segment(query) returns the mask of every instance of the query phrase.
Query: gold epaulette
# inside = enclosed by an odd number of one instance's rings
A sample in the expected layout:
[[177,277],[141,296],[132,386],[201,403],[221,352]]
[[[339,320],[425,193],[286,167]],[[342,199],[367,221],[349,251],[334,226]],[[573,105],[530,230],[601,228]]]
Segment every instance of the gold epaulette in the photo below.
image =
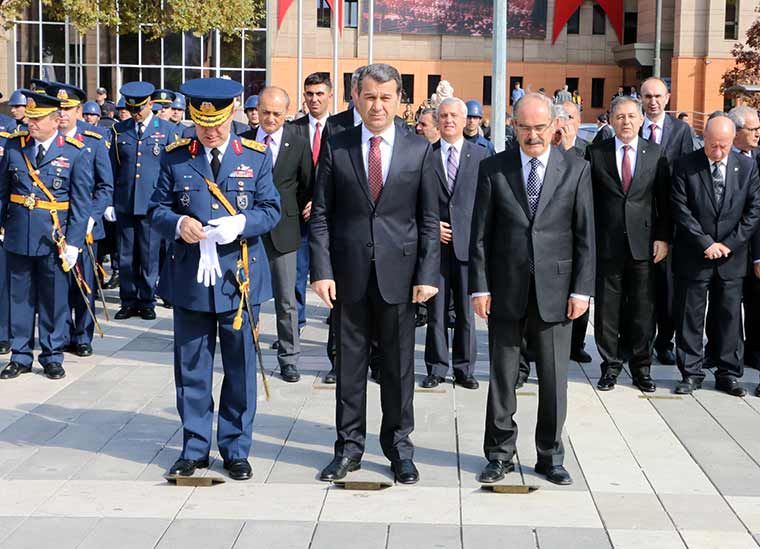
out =
[[10,133],[9,138],[14,138],[25,137],[29,135],[29,132],[26,130],[16,130],[11,135]]
[[165,152],[171,152],[181,147],[186,146],[190,144],[192,140],[191,138],[183,138],[178,140],[177,140],[170,144],[165,147]]
[[264,144],[251,139],[244,138],[240,138],[242,145],[248,148],[262,153],[266,152],[267,148]]
[[3,131],[0,131],[0,137],[5,138],[7,138],[6,139],[11,137],[11,133]]
[[77,147],[79,149],[83,148],[86,145],[75,138],[67,136],[65,139],[66,142]]
[[86,130],[84,133],[84,135],[98,139],[102,139],[103,136],[100,134],[96,132],[90,130]]

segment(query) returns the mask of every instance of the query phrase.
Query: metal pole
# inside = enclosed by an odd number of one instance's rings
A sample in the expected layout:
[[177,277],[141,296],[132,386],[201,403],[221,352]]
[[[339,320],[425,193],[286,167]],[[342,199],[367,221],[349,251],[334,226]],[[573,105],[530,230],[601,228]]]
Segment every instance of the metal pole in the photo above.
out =
[[506,99],[507,95],[507,0],[494,0],[493,19],[493,47],[492,70],[492,128],[491,132],[493,145],[498,153],[505,149],[505,117],[507,105]]
[[215,49],[216,57],[215,62],[216,68],[216,72],[215,76],[218,78],[221,77],[221,33],[217,28],[215,31]]
[[333,59],[334,89],[333,110],[334,114],[338,112],[338,108],[339,86],[340,82],[339,73],[338,53],[339,43],[339,34],[338,3],[344,0],[332,0],[333,30]]
[[[297,19],[298,17],[297,26],[297,72],[296,95],[299,95],[299,91],[301,88],[303,80],[303,0],[297,0]],[[299,101],[299,106],[301,102]]]
[[65,30],[64,34],[65,52],[65,71],[64,82],[69,82],[71,77],[69,73],[70,69],[70,36],[69,19],[67,16],[65,19]]
[[653,75],[659,78],[661,75],[661,39],[662,17],[662,0],[656,0],[655,38],[653,66]]
[[265,85],[267,86],[271,85],[272,77],[272,61],[273,39],[273,27],[272,22],[273,18],[272,5],[273,4],[272,0],[266,0],[266,44],[265,48],[266,60],[266,72]]
[[368,0],[368,64],[373,64],[374,60],[374,0]]

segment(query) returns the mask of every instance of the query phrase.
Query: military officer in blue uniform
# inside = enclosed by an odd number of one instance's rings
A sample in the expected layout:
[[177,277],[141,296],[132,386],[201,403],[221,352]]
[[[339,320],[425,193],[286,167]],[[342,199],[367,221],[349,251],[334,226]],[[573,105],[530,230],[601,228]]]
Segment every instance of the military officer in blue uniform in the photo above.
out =
[[475,100],[470,100],[466,102],[467,112],[467,121],[464,130],[464,138],[474,143],[487,149],[490,155],[495,155],[495,150],[493,144],[480,133],[479,129],[483,116],[483,109],[481,103]]
[[[272,155],[263,144],[236,136],[231,130],[234,100],[243,90],[241,83],[221,78],[202,78],[185,82],[180,90],[187,98],[190,115],[196,126],[197,138],[182,138],[168,147],[162,161],[158,186],[151,202],[151,219],[157,231],[165,238],[174,241],[173,250],[160,279],[159,294],[170,299],[174,306],[174,361],[177,404],[184,431],[182,454],[169,470],[170,474],[189,476],[198,468],[208,467],[214,414],[212,391],[213,360],[218,333],[225,377],[221,389],[217,435],[218,447],[231,479],[240,480],[251,479],[252,471],[247,459],[252,442],[252,428],[256,406],[256,356],[248,309],[242,301],[238,277],[249,274],[251,306],[256,305],[272,297],[267,260],[261,238],[276,226],[280,218],[279,194],[272,182]],[[247,258],[246,270],[237,267]]]
[[[60,83],[51,83],[46,89],[47,94],[62,99],[59,132],[64,136],[73,138],[84,144],[89,152],[92,163],[91,169],[94,177],[92,196],[92,211],[88,220],[86,243],[79,255],[80,270],[87,285],[91,291],[88,297],[90,308],[94,313],[97,287],[95,279],[95,269],[86,246],[88,245],[97,259],[97,242],[105,237],[103,217],[106,208],[111,205],[113,196],[113,175],[108,152],[107,140],[102,129],[87,123],[81,119],[83,111],[82,104],[86,99],[86,93],[76,86]],[[74,313],[68,315],[69,331],[69,338],[66,350],[82,357],[90,356],[92,352],[92,342],[94,330],[94,320],[88,311],[82,295],[76,285],[72,284],[69,291],[69,310]]]
[[74,269],[80,250],[84,244],[88,220],[91,214],[91,199],[93,183],[90,153],[82,142],[59,133],[61,99],[25,90],[29,132],[18,132],[8,139],[0,167],[0,224],[5,234],[4,244],[9,273],[12,314],[10,328],[12,354],[10,362],[0,374],[0,379],[9,379],[31,371],[33,359],[35,314],[38,313],[38,327],[41,352],[38,359],[48,377],[55,380],[64,377],[62,349],[66,342],[69,275],[64,270],[70,265]]
[[165,147],[175,140],[174,123],[160,119],[152,113],[151,95],[154,91],[154,86],[146,82],[130,82],[123,85],[120,91],[132,118],[116,124],[112,129],[110,152],[111,161],[114,172],[114,195],[113,204],[115,209],[119,244],[120,288],[121,309],[114,315],[117,320],[138,316],[146,320],[155,320],[155,288],[158,276],[160,237],[152,230],[147,214],[148,204],[155,189],[160,170],[160,157]]
[[[4,235],[0,228],[0,355],[4,355],[10,353],[10,307],[9,278],[5,250],[3,246]],[[5,131],[0,131],[0,161],[4,155],[4,152],[7,140],[12,134]],[[27,100],[24,97],[24,106]]]

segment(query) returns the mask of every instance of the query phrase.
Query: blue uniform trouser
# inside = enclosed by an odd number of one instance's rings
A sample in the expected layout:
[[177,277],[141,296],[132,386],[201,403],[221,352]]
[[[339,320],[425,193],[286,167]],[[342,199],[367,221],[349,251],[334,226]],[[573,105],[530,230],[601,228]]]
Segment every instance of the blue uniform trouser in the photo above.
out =
[[301,241],[297,253],[296,294],[299,331],[306,324],[306,290],[308,274],[310,266],[309,243],[309,224],[302,221],[300,225],[301,235]]
[[240,330],[234,330],[232,326],[236,311],[221,313],[198,312],[174,306],[174,356],[177,408],[183,424],[183,443],[182,458],[194,460],[205,459],[210,453],[213,423],[214,403],[212,395],[213,379],[213,363],[218,331],[224,374],[219,405],[217,441],[223,460],[244,459],[248,457],[252,442],[252,430],[257,398],[256,377],[256,356],[247,312],[243,313],[244,322]]
[[38,314],[38,327],[41,352],[38,358],[40,364],[63,363],[62,347],[66,344],[68,326],[66,321],[68,305],[69,275],[63,271],[60,260],[56,252],[43,256],[25,256],[7,252],[7,261],[10,274],[10,289],[12,314],[10,328],[12,355],[11,360],[30,367],[33,361],[35,312]]
[[[94,322],[87,309],[81,293],[75,282],[71,282],[69,292],[69,307],[72,313],[67,318],[69,325],[69,345],[92,344],[94,329]],[[95,300],[98,292],[91,258],[85,247],[81,253],[78,261],[83,278],[90,289],[89,301],[92,311],[95,312]],[[91,247],[97,259],[97,243],[93,243]]]
[[10,342],[10,304],[9,281],[9,274],[7,266],[6,253],[4,248],[0,244],[0,342]]
[[117,217],[120,273],[120,297],[122,306],[137,308],[153,308],[155,304],[155,289],[158,276],[158,268],[160,241],[159,235],[153,231],[148,216],[137,216],[118,213]]

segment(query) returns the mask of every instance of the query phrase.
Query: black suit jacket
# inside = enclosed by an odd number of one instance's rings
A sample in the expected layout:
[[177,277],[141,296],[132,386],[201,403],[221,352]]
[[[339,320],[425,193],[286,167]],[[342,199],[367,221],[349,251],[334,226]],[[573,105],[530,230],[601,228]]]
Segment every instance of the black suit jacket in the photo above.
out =
[[[295,133],[304,138],[308,143],[309,139],[309,116],[307,115],[299,118],[289,123],[289,125],[295,132]],[[325,129],[327,125],[327,121],[325,127]]]
[[453,193],[448,190],[448,177],[443,165],[443,160],[441,156],[441,140],[432,145],[435,172],[438,180],[438,197],[440,220],[450,224],[453,232],[452,245],[456,259],[466,263],[469,259],[469,248],[472,216],[475,198],[479,165],[481,161],[490,156],[485,148],[474,144],[464,139],[457,174],[455,181]]
[[659,145],[639,138],[635,168],[629,192],[624,194],[616,163],[615,138],[589,147],[587,157],[590,162],[595,211],[597,256],[603,258],[624,260],[628,249],[634,260],[641,261],[651,259],[654,240],[670,242],[672,233],[670,213],[670,178],[669,165]]
[[597,132],[592,141],[592,144],[597,144],[610,138],[614,137],[614,132],[609,124],[606,124],[600,128]]
[[375,267],[378,286],[383,299],[390,304],[410,303],[413,284],[437,286],[440,274],[439,219],[437,199],[437,181],[434,172],[432,149],[425,138],[396,130],[391,163],[383,190],[376,205],[372,200],[362,157],[361,142],[362,127],[360,126],[330,137],[323,145],[312,207],[310,243],[312,280],[333,279],[336,283],[337,298],[347,303],[354,303],[366,295],[370,273]]
[[581,158],[586,158],[586,151],[590,143],[579,137],[576,137],[575,143],[573,147],[566,152],[573,152]]
[[469,293],[490,292],[492,297],[491,314],[506,320],[517,320],[524,317],[527,309],[530,283],[529,258],[533,255],[535,263],[535,289],[540,316],[546,323],[567,321],[567,302],[571,293],[593,296],[594,292],[596,256],[592,193],[589,164],[585,161],[552,146],[535,219],[531,219],[518,147],[509,149],[483,161],[480,166],[473,218],[470,248]]
[[[666,157],[672,166],[675,160],[694,151],[694,144],[691,129],[687,124],[671,116],[666,114],[663,123],[663,133],[660,145],[663,149]],[[643,138],[644,126],[643,124],[639,132],[639,136]]]
[[[751,240],[750,260],[752,264],[756,260],[760,260],[760,227],[758,227],[753,236]],[[760,171],[760,154],[758,154],[758,148],[753,151],[758,168]]]
[[[715,273],[724,280],[744,277],[747,272],[748,242],[760,224],[760,181],[757,164],[751,159],[732,152],[728,155],[724,196],[720,210],[715,203],[710,165],[703,148],[675,161],[673,167],[671,198],[675,228],[673,251],[673,266],[675,275],[685,279],[704,280],[711,278]],[[709,260],[704,258],[704,251],[715,242],[721,242],[733,251],[728,258]]]

